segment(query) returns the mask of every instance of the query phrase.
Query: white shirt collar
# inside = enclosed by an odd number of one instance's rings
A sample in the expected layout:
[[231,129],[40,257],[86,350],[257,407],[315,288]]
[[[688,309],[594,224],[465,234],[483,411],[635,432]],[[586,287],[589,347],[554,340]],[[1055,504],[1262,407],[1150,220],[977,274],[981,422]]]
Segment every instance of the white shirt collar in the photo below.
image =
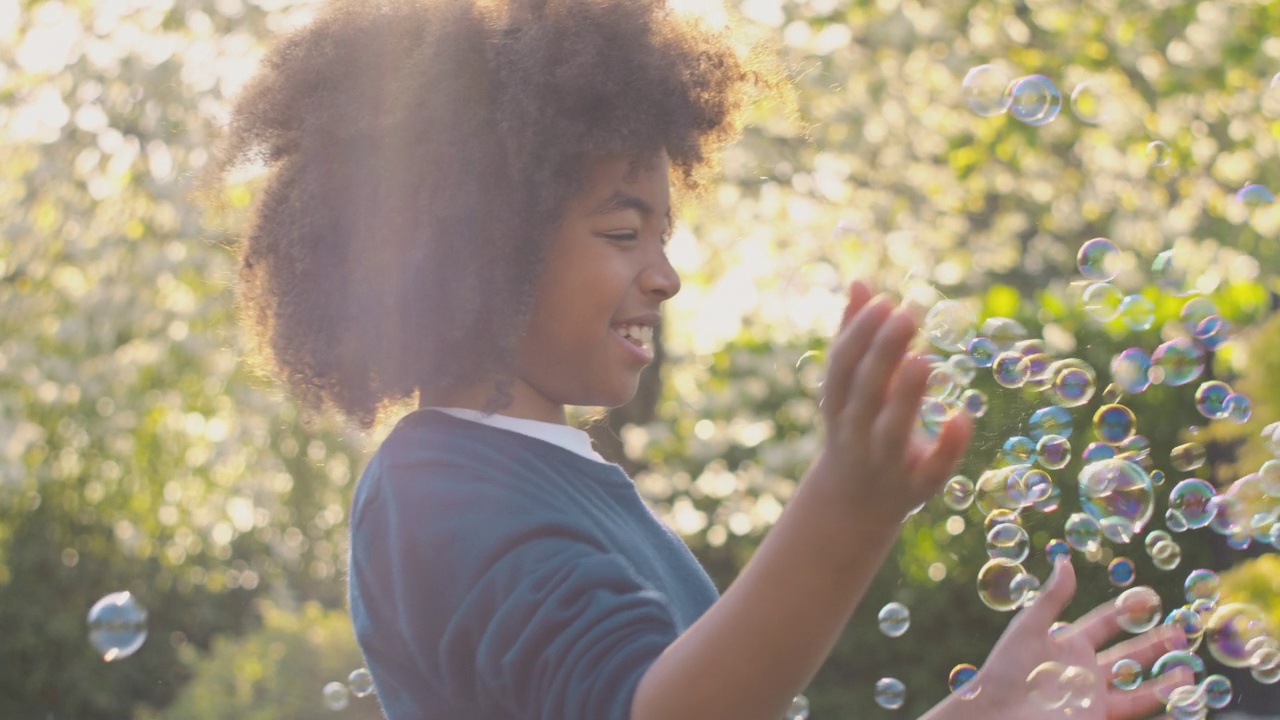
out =
[[462,419],[523,434],[561,447],[594,461],[609,464],[607,460],[593,449],[588,432],[567,425],[494,414],[486,416],[483,412],[468,408],[438,407],[433,406],[426,409],[435,410]]

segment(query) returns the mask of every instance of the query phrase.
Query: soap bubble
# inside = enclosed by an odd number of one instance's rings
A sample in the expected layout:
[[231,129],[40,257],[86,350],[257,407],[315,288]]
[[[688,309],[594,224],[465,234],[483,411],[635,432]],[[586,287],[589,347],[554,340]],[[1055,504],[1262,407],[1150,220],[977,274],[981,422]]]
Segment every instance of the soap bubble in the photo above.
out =
[[331,681],[323,686],[322,692],[322,696],[324,704],[328,709],[335,712],[344,710],[349,706],[350,694],[346,685],[341,682],[335,681]]
[[972,358],[977,367],[984,368],[990,367],[996,355],[999,351],[995,344],[990,338],[983,336],[976,336],[969,344],[966,349],[968,356]]
[[1029,368],[1021,364],[1024,358],[1022,354],[1016,351],[1011,350],[1000,353],[995,359],[992,365],[992,371],[995,381],[1003,387],[1008,388],[1014,388],[1021,387],[1026,381]]
[[1031,439],[1038,441],[1047,435],[1056,435],[1065,438],[1069,438],[1072,432],[1072,418],[1070,412],[1064,408],[1056,405],[1041,408],[1033,412],[1028,422],[1030,428],[1029,433]]
[[1121,628],[1135,635],[1143,633],[1153,628],[1159,621],[1162,613],[1159,595],[1149,587],[1139,586],[1124,591],[1116,598],[1115,604],[1118,611],[1117,622]]
[[1021,598],[1019,605],[1021,607],[1026,607],[1032,605],[1039,593],[1041,586],[1039,579],[1035,576],[1029,573],[1023,573],[1014,577],[1010,584],[1010,592],[1013,597]]
[[957,512],[965,510],[973,503],[975,488],[973,481],[964,475],[956,475],[947,482],[943,492],[943,502],[949,508]]
[[1175,447],[1170,454],[1170,462],[1175,469],[1181,472],[1187,472],[1203,466],[1207,456],[1204,446],[1197,442],[1192,441]]
[[1151,269],[1151,275],[1157,285],[1167,294],[1177,297],[1183,297],[1191,294],[1194,286],[1195,269],[1192,265],[1192,260],[1187,252],[1171,250],[1162,251],[1154,258]]
[[[1153,663],[1150,674],[1152,678],[1158,678],[1175,671],[1179,668],[1185,668],[1193,673],[1194,679],[1192,684],[1197,685],[1205,678],[1206,668],[1203,660],[1193,652],[1186,650],[1172,650],[1163,655]],[[1170,691],[1160,690],[1157,684],[1157,697],[1166,702],[1170,696]]]
[[1086,81],[1077,85],[1073,90],[1070,97],[1071,110],[1079,120],[1088,124],[1096,125],[1106,117],[1106,93],[1105,86],[1097,81]]
[[1025,378],[1024,387],[1034,391],[1040,391],[1046,389],[1055,379],[1049,375],[1049,368],[1053,362],[1047,353],[1033,352],[1024,355],[1019,364],[1018,372]]
[[1232,392],[1230,386],[1225,382],[1214,380],[1203,382],[1199,387],[1195,395],[1196,407],[1201,414],[1210,419],[1221,419],[1227,416],[1226,403],[1227,398]]
[[1123,293],[1113,285],[1103,282],[1089,285],[1084,292],[1082,298],[1086,312],[1094,319],[1103,322],[1107,322],[1115,318],[1119,313],[1124,297]]
[[1151,356],[1144,350],[1137,347],[1131,347],[1114,356],[1111,362],[1111,373],[1113,381],[1124,392],[1130,394],[1143,393],[1150,385],[1150,372],[1152,365]]
[[1064,359],[1051,364],[1047,371],[1052,380],[1051,384],[1045,390],[1051,402],[1063,407],[1075,407],[1087,403],[1095,393],[1096,385],[1096,375],[1089,365],[1077,359]]
[[1051,477],[1044,471],[1032,468],[1026,471],[1022,476],[1023,506],[1030,505],[1035,506],[1044,501],[1050,499],[1055,487]]
[[1036,446],[1035,454],[1039,463],[1044,467],[1051,470],[1061,469],[1069,463],[1071,458],[1071,448],[1069,440],[1059,435],[1051,434],[1042,437]]
[[927,379],[925,389],[925,397],[947,401],[957,396],[961,386],[960,381],[954,368],[949,363],[938,363],[932,369]]
[[1168,714],[1164,716],[1178,720],[1203,720],[1207,717],[1206,700],[1205,694],[1198,685],[1180,685],[1168,691],[1161,690],[1158,694],[1166,703],[1165,708]]
[[1034,74],[1017,78],[1009,87],[1010,100],[1007,111],[1017,119],[1031,126],[1043,126],[1057,117],[1062,104],[1061,93],[1051,80],[1043,75]]
[[1042,499],[1032,502],[1032,508],[1041,513],[1047,514],[1055,511],[1060,507],[1061,497],[1061,489],[1055,484],[1050,481],[1048,485],[1048,495]]
[[997,348],[997,353],[1011,350],[1020,341],[1028,337],[1029,333],[1022,324],[1011,318],[1000,316],[995,316],[985,319],[979,329],[979,335],[989,338]]
[[148,635],[147,612],[127,590],[108,594],[97,601],[88,612],[87,620],[89,641],[104,661],[111,662],[129,657],[143,645]]
[[946,362],[954,372],[954,376],[959,383],[964,386],[968,386],[976,377],[978,366],[972,357],[964,353],[960,353],[951,356]]
[[991,609],[1003,612],[1013,611],[1019,607],[1024,599],[1021,594],[1014,595],[1013,580],[1019,575],[1026,573],[1019,563],[1001,559],[991,559],[979,570],[977,578],[977,589],[980,600]]
[[1249,183],[1236,192],[1233,200],[1249,209],[1253,209],[1262,206],[1274,204],[1276,200],[1275,196],[1269,189],[1262,185],[1254,183]]
[[995,526],[1006,523],[1021,525],[1017,511],[1009,509],[1000,508],[992,511],[985,517],[983,528],[984,532],[989,533]]
[[905,700],[905,687],[900,680],[893,678],[882,678],[876,682],[874,692],[875,702],[882,708],[893,710],[900,709]]
[[1252,677],[1261,684],[1270,685],[1280,682],[1280,664],[1268,669],[1253,667],[1249,670]]
[[1180,545],[1173,541],[1168,541],[1155,544],[1150,553],[1153,563],[1158,569],[1167,571],[1172,570],[1180,564],[1182,553]]
[[808,720],[810,713],[810,704],[807,696],[801,694],[794,697],[791,704],[786,713],[785,720]]
[[961,302],[954,300],[944,300],[934,305],[928,312],[923,323],[924,334],[935,347],[948,352],[961,352],[966,350],[969,344],[976,336],[976,320]]
[[1171,531],[1177,533],[1181,533],[1191,529],[1189,524],[1181,512],[1174,508],[1170,508],[1166,510],[1165,519],[1166,527]]
[[1184,303],[1179,315],[1180,322],[1187,331],[1193,333],[1207,318],[1219,316],[1219,310],[1212,300],[1201,296],[1191,298]]
[[975,114],[985,117],[992,117],[1005,112],[1009,107],[1012,97],[1009,92],[1010,78],[1003,68],[990,64],[983,64],[969,70],[962,81],[961,88],[966,104]]
[[1170,509],[1176,511],[1190,528],[1201,528],[1206,526],[1212,521],[1215,508],[1211,503],[1216,494],[1215,488],[1206,481],[1196,478],[1189,478],[1179,483],[1169,492],[1168,505]]
[[979,695],[980,689],[974,681],[978,671],[973,664],[962,663],[955,666],[950,672],[948,678],[948,686],[951,692],[956,693],[963,699],[970,699]]
[[1119,251],[1113,243],[1106,238],[1098,237],[1085,242],[1080,248],[1077,255],[1077,266],[1080,272],[1085,278],[1097,282],[1106,282],[1114,279],[1120,270],[1121,258]]
[[1117,587],[1127,587],[1133,583],[1136,578],[1136,567],[1133,561],[1125,557],[1116,557],[1108,564],[1108,576],[1111,583]]
[[1225,407],[1226,417],[1235,423],[1242,424],[1248,421],[1252,415],[1252,410],[1251,403],[1246,396],[1238,393],[1231,393],[1225,400]]
[[1207,677],[1201,685],[1206,695],[1206,704],[1213,709],[1224,709],[1230,702],[1233,691],[1230,680],[1225,676],[1218,674],[1214,674]]
[[1168,145],[1162,141],[1157,140],[1149,143],[1146,149],[1146,158],[1151,165],[1159,167],[1165,166],[1169,164],[1171,157],[1171,151]]
[[1112,445],[1102,442],[1092,442],[1086,447],[1081,456],[1083,461],[1087,464],[1101,460],[1112,458],[1116,456],[1116,449]]
[[1161,542],[1173,540],[1169,533],[1162,530],[1152,530],[1147,534],[1144,542],[1146,549],[1149,555],[1154,546]]
[[1062,709],[1068,716],[1074,708],[1084,709],[1092,704],[1096,678],[1090,670],[1082,666],[1066,665],[1053,661],[1048,661],[1037,666],[1027,677],[1031,697],[1037,706],[1045,710],[1053,710]]
[[368,696],[374,692],[374,684],[372,676],[368,669],[363,667],[355,670],[350,673],[347,680],[347,684],[352,694],[358,698],[363,698]]
[[1150,470],[1149,476],[1151,479],[1154,486],[1159,486],[1163,485],[1166,479],[1165,473],[1161,470],[1157,469]]
[[1220,581],[1218,576],[1214,571],[1207,569],[1194,569],[1188,575],[1184,584],[1185,595],[1189,604],[1199,599],[1205,599],[1216,602],[1220,594]]
[[[1124,394],[1115,383],[1111,383],[1104,389],[1102,397],[1104,404],[1114,404],[1119,403]],[[1157,382],[1153,375],[1153,383]]]
[[1022,562],[1028,555],[1030,541],[1027,533],[1020,525],[1009,523],[1003,523],[993,527],[987,535],[986,542],[989,557],[993,559],[1002,559],[1018,563]]
[[1018,511],[1022,506],[1025,499],[1025,490],[1021,486],[1021,478],[1031,466],[1023,464],[985,470],[976,482],[975,502],[981,512],[988,516],[996,510]]
[[1189,644],[1188,649],[1193,651],[1198,647],[1203,636],[1204,628],[1204,623],[1207,619],[1207,615],[1203,617],[1189,605],[1176,608],[1165,618],[1164,624],[1180,628],[1186,637]]
[[975,418],[984,416],[989,406],[989,401],[985,393],[976,389],[970,389],[962,393],[960,400],[961,407],[969,414]]
[[1102,405],[1095,413],[1093,417],[1093,424],[1095,432],[1102,441],[1112,445],[1116,445],[1123,442],[1134,434],[1136,427],[1136,419],[1133,412],[1127,407],[1119,404]]
[[1091,552],[1100,546],[1100,530],[1097,520],[1091,516],[1084,513],[1074,513],[1067,520],[1064,526],[1064,532],[1066,541],[1070,547],[1085,553]]
[[1070,546],[1062,539],[1055,538],[1046,543],[1045,552],[1047,558],[1051,564],[1055,563],[1059,556],[1070,557]]
[[910,623],[910,614],[908,608],[900,602],[890,602],[881,609],[878,615],[878,621],[881,632],[885,635],[892,638],[900,637],[908,630]]
[[1003,460],[1005,465],[1031,464],[1034,460],[1036,443],[1031,438],[1024,436],[1011,436],[1003,444],[998,457]]
[[1115,663],[1112,668],[1112,685],[1118,689],[1127,691],[1136,689],[1143,679],[1143,669],[1140,663],[1130,658],[1123,658]]
[[1152,326],[1155,316],[1155,307],[1153,302],[1144,296],[1136,294],[1127,295],[1122,301],[1117,313],[1123,323],[1131,330],[1140,331],[1147,330]]
[[1203,319],[1192,334],[1207,350],[1215,350],[1219,348],[1229,339],[1231,327],[1229,322],[1220,316],[1216,315]]

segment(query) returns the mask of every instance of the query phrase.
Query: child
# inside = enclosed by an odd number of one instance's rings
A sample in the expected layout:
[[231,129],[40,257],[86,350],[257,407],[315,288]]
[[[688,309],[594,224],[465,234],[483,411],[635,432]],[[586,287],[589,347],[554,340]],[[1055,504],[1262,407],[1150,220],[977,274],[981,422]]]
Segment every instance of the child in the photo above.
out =
[[[253,156],[272,168],[240,258],[243,319],[259,340],[258,353],[276,366],[308,408],[332,404],[366,429],[398,402],[418,395],[420,408],[402,419],[372,458],[356,489],[351,520],[350,600],[356,631],[388,718],[448,718],[777,720],[816,673],[893,543],[906,512],[935,494],[966,447],[971,427],[963,417],[947,422],[935,442],[909,441],[929,367],[906,351],[916,329],[910,317],[856,282],[831,352],[823,409],[825,444],[776,526],[723,598],[684,544],[648,510],[623,470],[595,454],[585,433],[566,424],[566,405],[619,407],[635,394],[663,303],[681,288],[664,248],[672,217],[671,171],[679,171],[678,203],[702,189],[717,146],[732,138],[747,89],[777,87],[722,37],[669,12],[656,0],[349,0],[327,4],[313,24],[279,42],[239,100],[219,169]],[[1102,607],[1053,640],[1047,631],[1075,589],[1070,564],[1058,565],[1038,601],[1016,618],[979,675],[977,698],[945,700],[929,717],[1032,718],[1042,714],[1025,682],[1029,670],[1050,659],[1096,670],[1093,702],[1072,717],[1135,718],[1159,706],[1151,690],[1108,694],[1106,669],[1121,653],[1149,662],[1177,631],[1160,630],[1095,658],[1095,649],[1116,630],[1114,607]]]

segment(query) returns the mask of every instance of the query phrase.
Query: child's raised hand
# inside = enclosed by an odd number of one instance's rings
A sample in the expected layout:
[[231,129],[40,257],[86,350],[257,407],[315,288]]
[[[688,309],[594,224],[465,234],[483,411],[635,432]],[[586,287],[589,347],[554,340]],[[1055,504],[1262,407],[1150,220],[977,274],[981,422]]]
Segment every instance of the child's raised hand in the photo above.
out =
[[994,646],[985,664],[974,679],[977,695],[970,700],[950,701],[948,712],[939,707],[936,718],[982,718],[992,720],[1069,717],[1073,720],[1137,720],[1161,709],[1173,688],[1193,682],[1191,671],[1182,667],[1156,680],[1145,682],[1132,690],[1121,690],[1111,686],[1112,668],[1120,659],[1130,658],[1148,667],[1165,652],[1188,645],[1182,630],[1174,625],[1157,625],[1154,629],[1100,651],[1101,646],[1120,631],[1119,612],[1114,601],[1102,604],[1073,623],[1051,635],[1050,631],[1077,588],[1071,561],[1064,558],[1056,563],[1053,573],[1033,604],[1019,612]]
[[838,334],[830,345],[822,408],[826,431],[824,447],[815,467],[842,488],[853,510],[863,521],[899,522],[910,510],[938,493],[966,448],[972,432],[971,421],[963,413],[946,421],[936,439],[925,438],[915,427],[931,368],[926,360],[907,353],[917,329],[915,318],[906,309],[896,309],[889,300],[872,297],[872,290],[860,281],[853,283]]

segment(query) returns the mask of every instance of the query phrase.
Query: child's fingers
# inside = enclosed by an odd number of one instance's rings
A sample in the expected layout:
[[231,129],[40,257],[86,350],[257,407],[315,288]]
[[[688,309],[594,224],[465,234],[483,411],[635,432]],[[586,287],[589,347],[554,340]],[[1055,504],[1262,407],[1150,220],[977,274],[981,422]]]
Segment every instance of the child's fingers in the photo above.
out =
[[843,330],[854,316],[872,299],[873,295],[871,288],[862,280],[857,280],[852,283],[849,290],[849,299],[841,320],[838,332]]
[[[1069,634],[1082,636],[1095,649],[1100,648],[1106,641],[1120,632],[1119,617],[1121,612],[1117,605],[1117,600],[1108,601],[1096,607],[1072,624]],[[1158,602],[1158,597],[1152,589],[1146,588],[1149,594],[1124,595],[1127,601],[1137,604],[1148,602]]]
[[1164,707],[1166,703],[1160,698],[1167,697],[1177,687],[1193,684],[1194,676],[1191,670],[1185,667],[1178,667],[1155,680],[1142,683],[1137,689],[1129,690],[1109,689],[1108,694],[1106,720],[1132,720],[1136,718],[1144,718],[1152,712]]
[[892,311],[892,306],[882,300],[874,300],[864,307],[851,322],[836,338],[829,351],[830,358],[823,388],[824,408],[833,414],[837,413],[846,403],[853,377],[878,330]]
[[918,464],[911,469],[914,477],[922,479],[930,487],[930,495],[934,494],[950,476],[962,457],[971,439],[973,428],[972,420],[965,414],[961,413],[950,418],[945,422],[928,453]]
[[1050,628],[1059,618],[1074,595],[1077,585],[1074,568],[1069,558],[1062,557],[1055,561],[1052,572],[1033,603],[1021,611],[1020,616],[1023,622],[1030,624],[1030,632],[1040,635],[1048,633]]
[[1108,670],[1121,659],[1129,658],[1147,666],[1167,652],[1177,649],[1185,649],[1188,645],[1184,630],[1176,625],[1160,624],[1151,630],[1136,637],[1128,639],[1110,647],[1098,654],[1098,666]]
[[885,320],[857,371],[848,401],[852,404],[854,427],[869,433],[873,424],[883,408],[884,400],[891,379],[904,359],[906,351],[916,332],[916,326],[908,314],[895,311]]
[[910,438],[919,413],[920,405],[929,376],[932,370],[927,360],[919,357],[910,357],[903,361],[891,382],[885,406],[872,431],[872,441],[876,447],[884,447],[891,443],[901,443]]

